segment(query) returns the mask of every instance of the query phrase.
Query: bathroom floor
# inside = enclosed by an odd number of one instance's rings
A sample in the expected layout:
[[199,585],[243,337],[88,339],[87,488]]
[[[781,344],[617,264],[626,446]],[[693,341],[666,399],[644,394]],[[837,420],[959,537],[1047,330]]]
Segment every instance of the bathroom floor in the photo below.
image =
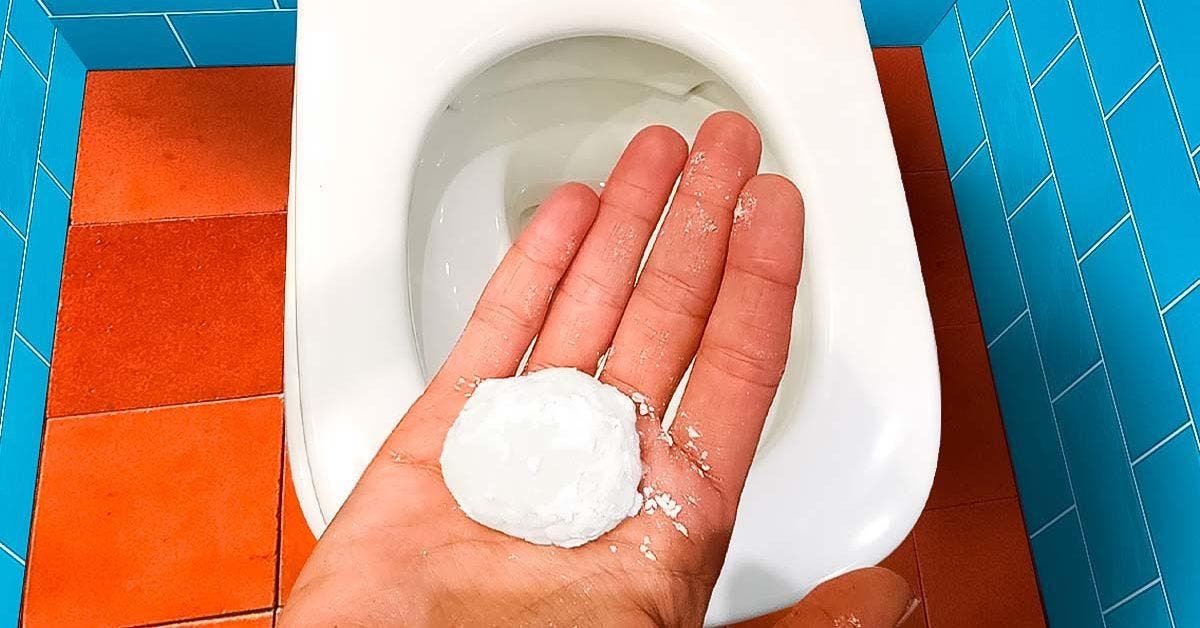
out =
[[[313,543],[293,494],[283,449],[282,319],[292,73],[288,67],[95,72],[89,73],[58,320],[23,615],[27,626],[106,625],[270,626]],[[907,577],[925,602],[905,626],[1038,626],[1044,623],[954,206],[919,48],[890,48],[876,52],[934,318],[943,376],[943,443],[934,490],[916,530],[885,564]],[[786,625],[781,613],[751,622],[754,626]]]

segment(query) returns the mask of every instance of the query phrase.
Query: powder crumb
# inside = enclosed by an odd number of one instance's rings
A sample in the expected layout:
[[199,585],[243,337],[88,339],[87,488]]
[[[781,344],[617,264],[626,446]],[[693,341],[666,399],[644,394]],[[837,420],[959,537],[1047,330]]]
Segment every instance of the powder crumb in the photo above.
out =
[[458,377],[454,386],[454,391],[461,391],[466,384],[467,384],[467,380],[463,377]]
[[694,153],[689,162],[692,165],[698,165],[704,162],[706,158],[706,155],[704,151],[698,151]]
[[647,403],[643,401],[639,403],[638,410],[640,416],[648,416],[650,413],[650,409]]
[[420,553],[422,557],[427,557],[428,555],[428,551],[424,549],[422,549]]
[[696,451],[700,451],[698,447],[694,442],[694,441],[689,439],[684,446],[685,449],[691,449]]
[[707,472],[711,470],[711,466],[706,463],[701,463],[700,465],[700,469],[705,472]]
[[643,512],[648,515],[652,515],[654,513],[658,506],[657,502],[652,499],[646,499],[643,504]]
[[685,500],[690,504],[693,505],[697,505],[699,501],[699,498],[689,495],[685,496]]
[[647,402],[647,397],[643,394],[639,392],[635,391],[630,393],[630,397],[633,402],[641,404]]
[[704,230],[709,233],[715,232],[718,228],[716,224],[711,219],[705,223]]
[[652,561],[657,561],[656,555],[651,551],[647,549],[644,553],[644,554],[646,558]]
[[675,501],[670,494],[665,492],[656,494],[653,501],[658,505],[669,518],[675,519],[683,507]]
[[517,559],[516,555],[511,555],[511,554],[506,558],[511,561]]
[[676,529],[685,537],[688,537],[689,535],[688,531],[685,525],[680,522],[676,521],[672,523]]
[[651,540],[649,536],[644,536],[643,541],[644,544],[648,546],[650,544]]
[[610,544],[609,549],[611,553],[616,554],[618,550],[617,546],[615,545],[611,545]]
[[665,443],[669,446],[673,446],[673,437],[667,432],[661,432],[656,436],[656,440],[659,440]]
[[642,488],[642,493],[645,498],[650,498],[654,491],[654,487],[647,485]]
[[699,438],[703,435],[691,425],[687,425],[686,429],[688,436],[693,439]]
[[708,452],[709,451],[705,450],[700,453],[699,459],[702,461],[706,460],[708,456]]

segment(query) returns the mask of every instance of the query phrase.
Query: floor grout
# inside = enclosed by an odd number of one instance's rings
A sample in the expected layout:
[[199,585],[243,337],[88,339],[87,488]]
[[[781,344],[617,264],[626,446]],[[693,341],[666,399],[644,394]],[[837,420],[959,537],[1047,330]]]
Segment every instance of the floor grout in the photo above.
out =
[[280,389],[279,391],[244,395],[232,397],[221,397],[204,400],[161,404],[163,405],[144,406],[107,410],[57,415],[47,415],[46,421],[61,421],[97,418],[114,415],[135,412],[146,412],[165,409],[180,409],[220,403],[232,403],[242,401],[277,398],[282,399],[283,393]]
[[286,205],[283,209],[275,210],[217,214],[154,218],[114,221],[79,222],[71,221],[70,225],[71,229],[80,228],[89,228],[127,225],[136,225],[157,223],[193,222],[214,219],[243,218],[252,218],[270,216],[287,215]]

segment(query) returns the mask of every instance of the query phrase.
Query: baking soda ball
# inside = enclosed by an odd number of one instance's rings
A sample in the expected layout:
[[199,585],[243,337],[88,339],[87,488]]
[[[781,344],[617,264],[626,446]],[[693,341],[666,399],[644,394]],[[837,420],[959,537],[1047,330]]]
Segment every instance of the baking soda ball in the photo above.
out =
[[440,459],[444,481],[464,513],[481,524],[535,544],[576,547],[601,536],[638,511],[642,500],[637,488],[642,472],[635,410],[631,400],[615,388],[572,368],[551,368],[525,376],[487,380],[478,385],[449,430]]

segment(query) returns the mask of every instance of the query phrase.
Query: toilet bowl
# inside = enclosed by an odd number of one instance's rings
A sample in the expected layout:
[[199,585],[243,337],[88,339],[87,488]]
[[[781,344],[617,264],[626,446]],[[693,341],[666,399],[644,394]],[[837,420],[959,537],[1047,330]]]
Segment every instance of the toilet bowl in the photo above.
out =
[[670,124],[690,140],[704,117],[721,108],[741,111],[757,123],[764,138],[763,170],[785,173],[803,190],[807,211],[804,276],[799,291],[789,362],[745,488],[728,555],[706,618],[720,625],[785,607],[827,578],[880,561],[899,545],[915,523],[930,490],[937,456],[940,418],[937,363],[930,318],[903,191],[859,5],[855,0],[754,0],[733,4],[719,0],[565,0],[539,4],[520,0],[448,0],[412,6],[378,0],[307,3],[299,14],[286,306],[286,418],[288,451],[297,495],[309,526],[319,535],[336,513],[366,465],[449,351],[492,269],[541,199],[556,184],[575,179],[599,187],[624,145],[639,128],[654,123]]

